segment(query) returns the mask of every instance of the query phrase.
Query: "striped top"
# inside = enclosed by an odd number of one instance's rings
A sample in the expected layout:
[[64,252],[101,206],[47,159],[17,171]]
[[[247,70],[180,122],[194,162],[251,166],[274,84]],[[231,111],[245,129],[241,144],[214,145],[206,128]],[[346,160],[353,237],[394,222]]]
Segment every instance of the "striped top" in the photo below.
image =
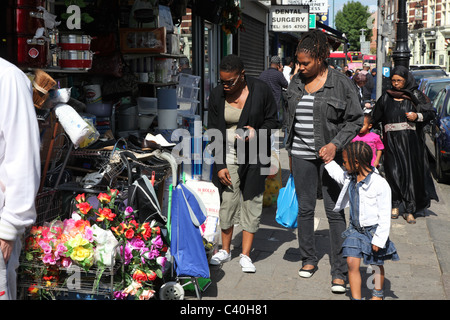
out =
[[313,120],[314,98],[314,94],[305,94],[299,102],[297,106],[296,111],[294,123],[294,135],[291,152],[293,156],[299,157],[303,159],[310,160],[316,159],[314,139]]

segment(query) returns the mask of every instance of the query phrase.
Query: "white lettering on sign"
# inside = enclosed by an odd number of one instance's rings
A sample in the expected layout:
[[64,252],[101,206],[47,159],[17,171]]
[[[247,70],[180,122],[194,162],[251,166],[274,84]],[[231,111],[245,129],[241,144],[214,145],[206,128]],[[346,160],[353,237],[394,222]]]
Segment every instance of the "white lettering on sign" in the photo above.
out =
[[299,5],[295,6],[270,6],[269,29],[272,31],[281,31],[285,32],[287,31],[304,32],[309,30],[309,6],[303,5]]
[[309,12],[312,13],[327,13],[328,11],[328,0],[282,0],[281,4],[284,5],[308,5],[309,7]]

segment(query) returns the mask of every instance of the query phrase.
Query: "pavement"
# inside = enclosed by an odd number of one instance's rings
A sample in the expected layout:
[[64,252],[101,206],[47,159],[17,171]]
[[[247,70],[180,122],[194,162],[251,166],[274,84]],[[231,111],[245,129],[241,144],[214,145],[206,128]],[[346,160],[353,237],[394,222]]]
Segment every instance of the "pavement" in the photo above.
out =
[[[211,283],[201,294],[201,300],[350,300],[350,290],[347,283],[347,292],[343,294],[335,294],[331,292],[331,278],[330,274],[328,222],[325,215],[322,200],[317,200],[315,237],[317,253],[319,258],[318,270],[310,279],[299,278],[298,271],[301,265],[298,247],[297,230],[284,228],[275,221],[276,204],[263,210],[260,228],[256,234],[250,256],[256,267],[256,273],[243,273],[239,264],[239,256],[241,252],[242,230],[236,225],[232,243],[232,260],[220,266],[210,266]],[[396,246],[400,257],[399,261],[386,261],[385,266],[385,300],[448,300],[450,296],[450,209],[448,194],[443,194],[443,190],[436,184],[440,202],[432,201],[431,206],[424,215],[417,217],[416,225],[410,225],[402,218],[392,221],[390,238]],[[362,286],[362,298],[370,299],[370,292],[365,285],[371,281],[371,272],[366,265],[361,264]],[[288,155],[285,149],[280,149],[280,157],[283,186],[289,175]],[[198,300],[194,292],[186,291],[185,300]],[[348,223],[348,209],[346,209],[346,217]]]

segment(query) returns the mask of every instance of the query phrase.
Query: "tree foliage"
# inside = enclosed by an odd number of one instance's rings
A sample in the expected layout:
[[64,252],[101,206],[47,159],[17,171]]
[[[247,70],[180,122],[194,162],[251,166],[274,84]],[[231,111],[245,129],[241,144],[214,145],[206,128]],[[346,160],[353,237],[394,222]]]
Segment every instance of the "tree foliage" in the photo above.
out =
[[361,4],[359,1],[351,1],[344,4],[343,9],[336,13],[335,22],[336,29],[344,33],[349,41],[350,46],[349,47],[349,51],[360,51],[360,37],[362,34],[361,29],[365,29],[364,34],[366,37],[366,41],[370,41],[372,34],[372,29],[368,28],[368,24],[367,22],[371,15],[369,11],[369,7]]

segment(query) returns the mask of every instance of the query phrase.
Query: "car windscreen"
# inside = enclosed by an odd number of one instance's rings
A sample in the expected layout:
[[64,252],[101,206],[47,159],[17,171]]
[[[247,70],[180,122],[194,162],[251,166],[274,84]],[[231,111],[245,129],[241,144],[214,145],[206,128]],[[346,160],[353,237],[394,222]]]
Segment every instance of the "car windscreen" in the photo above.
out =
[[449,77],[448,81],[444,81],[440,82],[430,83],[429,88],[427,91],[427,96],[433,101],[438,92],[447,86],[450,82],[450,78]]
[[445,71],[435,69],[437,70],[417,70],[417,72],[415,72],[413,71],[412,73],[417,83],[421,82],[420,81],[420,79],[424,78],[435,77],[446,76],[446,75]]

